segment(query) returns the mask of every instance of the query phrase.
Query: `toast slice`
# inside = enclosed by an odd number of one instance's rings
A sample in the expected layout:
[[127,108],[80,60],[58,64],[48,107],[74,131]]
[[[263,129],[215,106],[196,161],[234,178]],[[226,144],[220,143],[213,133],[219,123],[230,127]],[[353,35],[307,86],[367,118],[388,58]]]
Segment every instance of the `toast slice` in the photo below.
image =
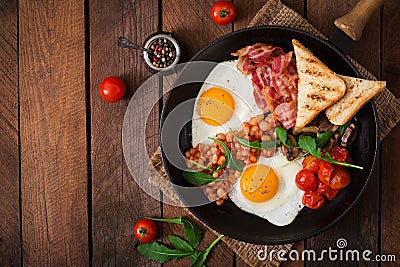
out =
[[319,113],[338,101],[345,93],[346,89],[345,82],[336,74],[325,65],[297,40],[292,40],[294,48],[299,79],[298,84],[298,108],[295,128],[302,128],[312,121]]
[[342,125],[348,122],[358,111],[362,106],[382,90],[386,87],[386,82],[382,81],[374,81],[351,77],[345,76],[340,76],[344,81],[346,85],[347,89],[345,95],[336,103],[326,109],[325,113],[327,117],[330,122],[336,125]]

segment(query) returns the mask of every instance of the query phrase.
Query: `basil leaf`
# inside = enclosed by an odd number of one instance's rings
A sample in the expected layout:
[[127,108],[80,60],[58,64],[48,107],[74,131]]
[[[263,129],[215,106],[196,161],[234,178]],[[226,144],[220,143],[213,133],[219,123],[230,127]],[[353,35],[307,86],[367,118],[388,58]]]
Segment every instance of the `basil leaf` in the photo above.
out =
[[179,237],[178,236],[168,235],[168,238],[172,245],[177,249],[181,251],[188,252],[193,252],[194,250],[186,241]]
[[230,131],[236,140],[243,146],[256,149],[259,150],[265,149],[276,148],[277,146],[277,142],[275,141],[264,141],[260,142],[256,141],[251,142],[245,139],[243,139],[239,137],[230,129]]
[[219,143],[223,148],[225,152],[225,155],[228,168],[240,171],[241,173],[243,170],[240,161],[236,160],[232,158],[232,155],[229,149],[223,142],[219,140],[214,138],[210,138],[210,139]]
[[321,134],[315,139],[316,141],[316,143],[317,147],[321,148],[325,146],[325,145],[329,140],[332,136],[333,135],[333,131],[329,131],[325,132]]
[[166,245],[159,244],[156,242],[151,242],[153,243],[149,243],[138,245],[137,249],[141,254],[147,257],[152,260],[157,260],[161,263],[164,263],[172,259],[177,260],[183,257],[187,257],[191,255],[197,253],[194,251],[187,252],[176,249],[173,250],[165,246]]
[[194,171],[183,171],[182,173],[185,179],[192,184],[196,184],[203,185],[216,181],[216,178],[212,177],[211,175],[200,172]]
[[212,248],[222,239],[223,235],[220,235],[219,237],[214,240],[211,244],[198,255],[198,259],[194,262],[192,263],[191,267],[199,267],[203,266],[204,263],[207,258],[208,255]]
[[297,146],[293,146],[295,145],[291,144],[289,140],[287,140],[287,131],[283,128],[278,126],[277,128],[276,126],[276,134],[279,140],[286,146],[292,148],[300,148]]
[[347,124],[341,125],[339,127],[339,131],[340,135],[343,135],[348,126],[351,124],[351,120],[346,123]]
[[198,227],[187,220],[186,219],[182,219],[182,221],[184,225],[184,232],[187,239],[192,247],[195,248],[198,246],[201,240],[202,230]]

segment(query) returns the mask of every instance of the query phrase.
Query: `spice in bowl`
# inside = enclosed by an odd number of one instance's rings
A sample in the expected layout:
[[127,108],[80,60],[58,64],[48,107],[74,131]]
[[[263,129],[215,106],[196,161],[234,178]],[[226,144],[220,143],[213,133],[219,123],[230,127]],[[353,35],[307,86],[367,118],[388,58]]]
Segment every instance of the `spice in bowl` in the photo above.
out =
[[143,54],[144,59],[148,66],[152,69],[157,71],[164,70],[171,68],[178,63],[180,55],[180,48],[177,42],[170,34],[163,33],[151,36],[145,43],[144,48],[146,49]]

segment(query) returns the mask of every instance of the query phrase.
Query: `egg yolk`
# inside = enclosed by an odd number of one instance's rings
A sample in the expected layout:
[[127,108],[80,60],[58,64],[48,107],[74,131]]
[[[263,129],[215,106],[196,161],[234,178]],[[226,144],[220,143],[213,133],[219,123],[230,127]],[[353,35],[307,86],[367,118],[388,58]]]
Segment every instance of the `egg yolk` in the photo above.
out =
[[258,164],[260,165],[253,165],[247,168],[242,175],[240,182],[240,186],[242,194],[249,200],[255,202],[264,202],[272,198],[277,192],[279,185],[279,180],[277,176],[273,170],[269,166]]
[[234,106],[234,100],[229,92],[221,88],[216,87],[212,87],[202,93],[198,101],[197,106],[197,111],[201,119],[206,123],[213,126],[218,126],[223,124],[230,120],[233,114]]

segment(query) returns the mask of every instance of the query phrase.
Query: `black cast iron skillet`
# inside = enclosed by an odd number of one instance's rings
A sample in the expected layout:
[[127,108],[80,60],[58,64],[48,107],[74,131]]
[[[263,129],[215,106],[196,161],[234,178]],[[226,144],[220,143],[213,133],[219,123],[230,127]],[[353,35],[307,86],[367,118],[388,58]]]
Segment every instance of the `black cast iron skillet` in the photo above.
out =
[[[215,203],[189,208],[192,213],[208,226],[225,235],[242,241],[259,244],[280,244],[302,240],[315,235],[323,231],[340,219],[355,203],[364,189],[373,171],[378,151],[378,145],[379,139],[376,113],[373,102],[369,102],[359,111],[353,120],[357,122],[359,129],[358,136],[349,149],[353,159],[353,163],[364,167],[363,170],[350,169],[351,179],[351,185],[341,191],[333,201],[328,201],[320,210],[310,210],[305,207],[290,225],[278,227],[259,217],[242,211],[229,200],[219,207]],[[339,74],[357,77],[361,76],[348,59],[346,55],[328,41],[320,39],[304,32],[284,27],[270,26],[263,26],[240,30],[221,37],[201,50],[193,57],[191,61],[207,61],[218,62],[235,59],[229,54],[245,46],[260,42],[282,47],[286,52],[293,51],[292,39],[297,39],[308,48],[331,69]],[[166,153],[181,154],[191,148],[191,123],[189,122],[180,130],[174,133],[170,131],[161,131],[161,139],[162,157],[166,172],[172,183],[181,186],[191,186],[182,175],[182,170],[171,164],[165,155]],[[175,84],[179,84],[169,94],[165,103],[161,118],[161,128],[174,128],[164,124],[165,120],[175,107],[186,100],[196,98],[202,83],[180,84],[180,80],[194,72],[190,67],[185,68]],[[192,116],[193,104],[183,116],[176,116],[174,123],[179,124],[181,120],[189,120]],[[188,204],[192,195],[188,195],[177,190],[183,202]],[[179,135],[179,145],[172,146],[164,140],[176,139]],[[205,78],[210,69],[205,68],[200,76]],[[195,197],[206,198],[202,194]]]

